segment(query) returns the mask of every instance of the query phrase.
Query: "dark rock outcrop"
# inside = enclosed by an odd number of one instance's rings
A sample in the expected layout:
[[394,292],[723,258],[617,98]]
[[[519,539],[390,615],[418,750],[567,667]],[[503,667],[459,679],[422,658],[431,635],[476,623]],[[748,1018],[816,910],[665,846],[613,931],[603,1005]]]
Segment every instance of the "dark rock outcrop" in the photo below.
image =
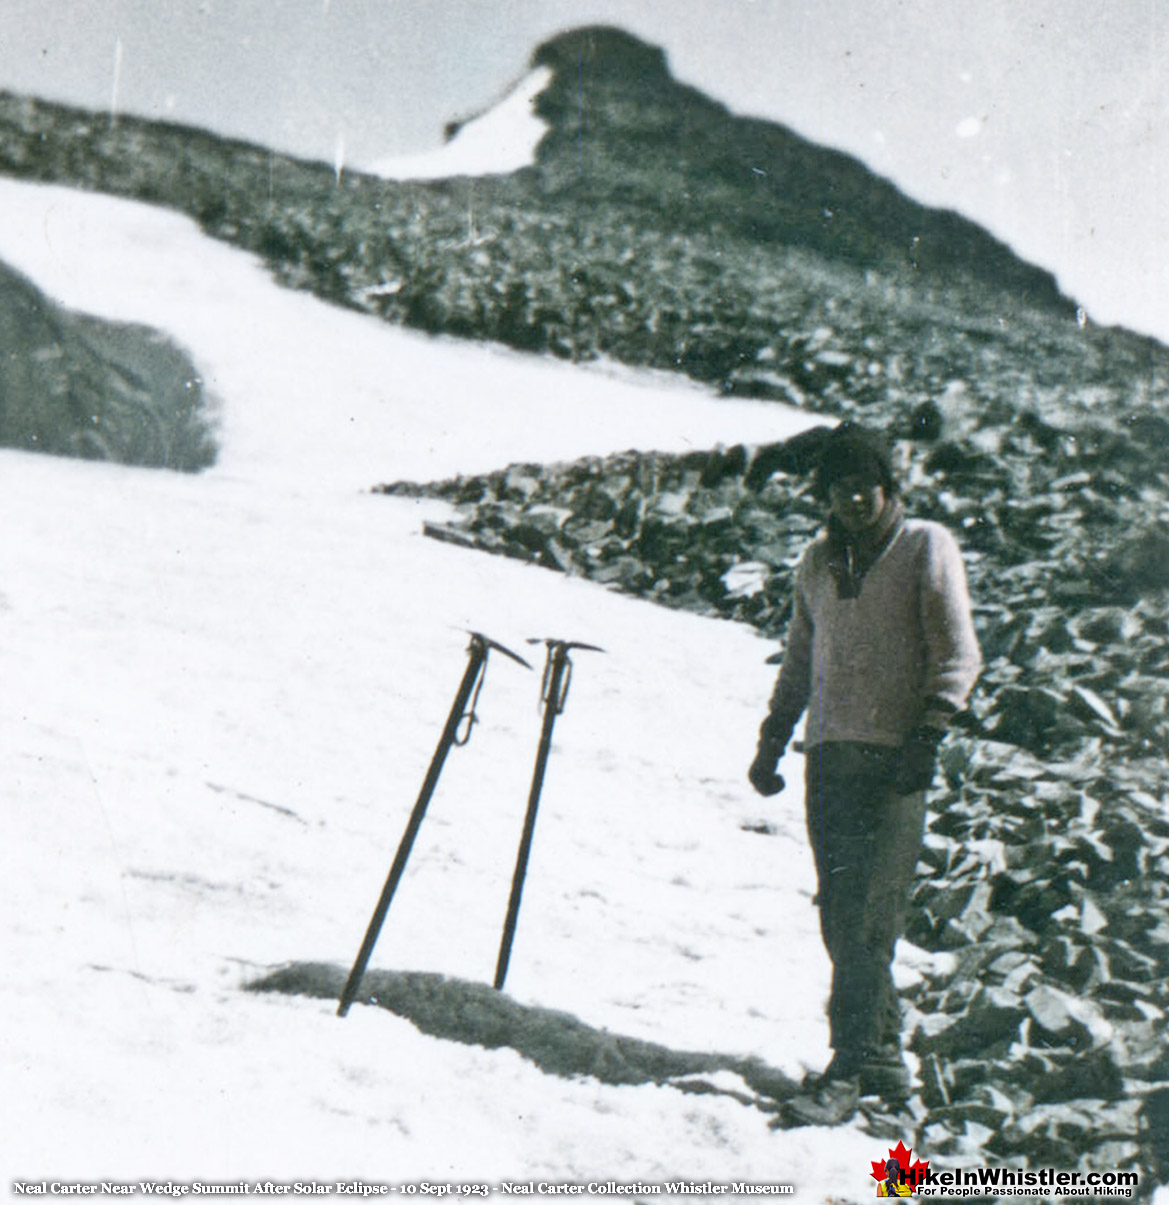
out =
[[0,446],[136,465],[194,471],[209,466],[215,458],[201,380],[188,358],[162,335],[143,327],[105,322],[64,311],[49,300],[28,280],[0,263]]

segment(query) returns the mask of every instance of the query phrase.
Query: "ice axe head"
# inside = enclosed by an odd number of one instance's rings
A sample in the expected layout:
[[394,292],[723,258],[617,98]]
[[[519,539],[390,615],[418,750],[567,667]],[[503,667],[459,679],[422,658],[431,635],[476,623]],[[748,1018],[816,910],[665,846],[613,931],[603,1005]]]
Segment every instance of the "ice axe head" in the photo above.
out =
[[529,669],[533,668],[528,661],[505,646],[498,642],[477,631],[469,631],[473,643],[477,643],[483,650],[496,650],[516,662]]
[[605,651],[597,646],[587,643],[554,638],[529,638],[528,644],[544,643],[548,651],[541,688],[540,707],[550,706],[557,715],[563,710],[571,678],[572,665],[569,652],[576,649],[601,652]]

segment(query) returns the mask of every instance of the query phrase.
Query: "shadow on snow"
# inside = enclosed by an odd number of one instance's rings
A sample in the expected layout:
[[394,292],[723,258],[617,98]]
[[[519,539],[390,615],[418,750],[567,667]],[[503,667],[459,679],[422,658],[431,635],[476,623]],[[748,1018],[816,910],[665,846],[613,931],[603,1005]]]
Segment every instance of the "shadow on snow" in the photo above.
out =
[[[700,1052],[676,1051],[662,1045],[593,1028],[567,1012],[520,1004],[490,986],[431,973],[373,970],[366,973],[355,1002],[376,1005],[412,1022],[423,1034],[491,1049],[510,1048],[545,1072],[564,1077],[589,1076],[611,1085],[668,1084],[687,1091],[722,1094],[767,1109],[770,1102],[784,1100],[799,1090],[796,1082],[757,1059]],[[292,963],[246,985],[246,990],[339,999],[346,977],[344,969],[325,963]],[[713,1079],[720,1071],[740,1078],[743,1087],[726,1086],[726,1076]]]

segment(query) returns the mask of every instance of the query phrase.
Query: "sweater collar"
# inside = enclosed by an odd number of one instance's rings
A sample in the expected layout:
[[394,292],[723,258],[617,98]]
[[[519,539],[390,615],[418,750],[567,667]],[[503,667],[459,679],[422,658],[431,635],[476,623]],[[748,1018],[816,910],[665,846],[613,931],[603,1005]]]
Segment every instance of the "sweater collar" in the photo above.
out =
[[905,521],[904,507],[898,497],[889,498],[877,521],[870,527],[857,535],[850,534],[834,516],[829,516],[827,530],[828,566],[836,583],[839,599],[853,599],[859,597],[863,578],[900,531]]

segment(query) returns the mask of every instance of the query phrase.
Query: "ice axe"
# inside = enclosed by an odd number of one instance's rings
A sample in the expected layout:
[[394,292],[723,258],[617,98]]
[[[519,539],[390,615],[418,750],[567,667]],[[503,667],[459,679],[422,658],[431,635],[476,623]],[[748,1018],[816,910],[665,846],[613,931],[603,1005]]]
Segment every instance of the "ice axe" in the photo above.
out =
[[[502,989],[508,968],[535,826],[539,799],[542,788],[556,717],[563,711],[572,677],[572,663],[568,653],[575,649],[604,652],[595,645],[549,638],[542,641],[547,646],[547,656],[541,688],[540,702],[544,716],[524,823],[520,842],[494,980],[494,989]],[[542,642],[537,638],[528,641],[533,644]]]
[[468,742],[476,719],[475,707],[484,680],[489,652],[495,650],[529,669],[530,663],[501,644],[478,632],[471,632],[468,650],[468,663],[434,754],[356,960],[341,995],[337,1015],[344,1018],[357,993],[395,892],[398,886],[428,805],[437,785],[447,755],[452,746],[463,746]]

